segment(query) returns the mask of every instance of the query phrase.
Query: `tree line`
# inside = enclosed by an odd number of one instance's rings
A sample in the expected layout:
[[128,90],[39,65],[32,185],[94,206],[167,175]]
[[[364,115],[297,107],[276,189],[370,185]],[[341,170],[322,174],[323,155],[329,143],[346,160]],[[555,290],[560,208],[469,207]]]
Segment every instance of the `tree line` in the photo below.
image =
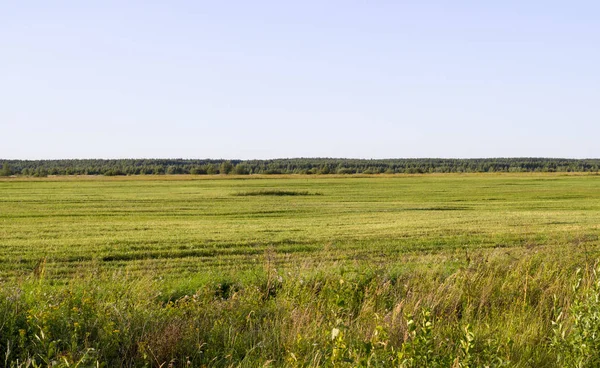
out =
[[103,175],[107,176],[126,175],[161,175],[186,174],[197,175],[232,174],[239,175],[262,174],[355,174],[406,173],[410,174],[423,173],[468,173],[491,172],[598,172],[600,168],[600,159],[513,158],[459,159],[440,159],[430,158],[408,159],[351,159],[329,158],[293,158],[289,159],[251,160],[187,159],[109,159],[27,160],[1,160],[0,176],[20,175],[25,176],[44,177],[50,175]]

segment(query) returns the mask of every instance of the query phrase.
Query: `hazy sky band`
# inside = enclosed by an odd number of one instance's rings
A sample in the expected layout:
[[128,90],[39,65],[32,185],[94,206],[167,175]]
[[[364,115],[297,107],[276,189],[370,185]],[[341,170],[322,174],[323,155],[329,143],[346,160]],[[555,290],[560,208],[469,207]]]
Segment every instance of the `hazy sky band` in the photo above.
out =
[[16,1],[0,3],[0,126],[4,140],[0,146],[0,158],[74,158],[173,157],[196,158],[350,157],[365,158],[406,157],[600,157],[599,134],[600,2],[507,1],[501,2],[438,1],[377,1],[230,2],[174,1],[152,4],[140,1]]

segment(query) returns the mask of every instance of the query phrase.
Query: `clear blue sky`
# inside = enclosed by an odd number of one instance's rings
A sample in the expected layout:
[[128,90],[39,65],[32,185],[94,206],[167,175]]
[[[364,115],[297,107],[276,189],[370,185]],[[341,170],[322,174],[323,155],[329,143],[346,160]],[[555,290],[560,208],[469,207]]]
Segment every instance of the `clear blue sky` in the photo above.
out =
[[395,158],[404,157],[600,157],[600,1],[172,1],[0,1],[0,158],[121,158],[132,157],[237,158],[315,157]]

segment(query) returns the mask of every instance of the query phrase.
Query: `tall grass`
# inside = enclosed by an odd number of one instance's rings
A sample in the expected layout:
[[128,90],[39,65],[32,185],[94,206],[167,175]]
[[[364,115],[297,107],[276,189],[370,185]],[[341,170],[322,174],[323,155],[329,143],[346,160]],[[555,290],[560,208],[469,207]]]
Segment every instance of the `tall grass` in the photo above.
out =
[[600,305],[600,278],[594,265],[588,265],[578,256],[567,259],[558,253],[530,251],[517,258],[508,257],[499,250],[484,255],[461,261],[451,272],[440,267],[405,270],[401,264],[379,268],[342,265],[321,269],[298,267],[295,271],[280,272],[267,253],[260,267],[242,277],[223,274],[198,279],[184,286],[166,283],[156,278],[101,273],[78,277],[60,285],[38,274],[17,282],[3,284],[0,293],[0,367],[48,366],[167,367],[203,366],[226,367],[282,366],[297,367],[361,366],[382,367],[526,367],[596,367],[599,361]]

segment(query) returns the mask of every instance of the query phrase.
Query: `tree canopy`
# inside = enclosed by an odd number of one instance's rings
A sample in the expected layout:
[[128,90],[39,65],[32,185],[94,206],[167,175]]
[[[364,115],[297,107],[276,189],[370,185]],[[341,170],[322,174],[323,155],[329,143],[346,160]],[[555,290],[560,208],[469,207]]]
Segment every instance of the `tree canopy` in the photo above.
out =
[[102,159],[36,160],[0,160],[2,164],[0,175],[44,176],[53,175],[149,175],[182,174],[202,175],[207,174],[234,174],[238,175],[257,174],[345,174],[418,173],[517,172],[598,172],[600,168],[600,159],[515,158],[455,159],[422,158],[418,159],[373,159],[313,158],[288,158],[287,159],[255,160],[178,159],[118,159],[106,160]]

